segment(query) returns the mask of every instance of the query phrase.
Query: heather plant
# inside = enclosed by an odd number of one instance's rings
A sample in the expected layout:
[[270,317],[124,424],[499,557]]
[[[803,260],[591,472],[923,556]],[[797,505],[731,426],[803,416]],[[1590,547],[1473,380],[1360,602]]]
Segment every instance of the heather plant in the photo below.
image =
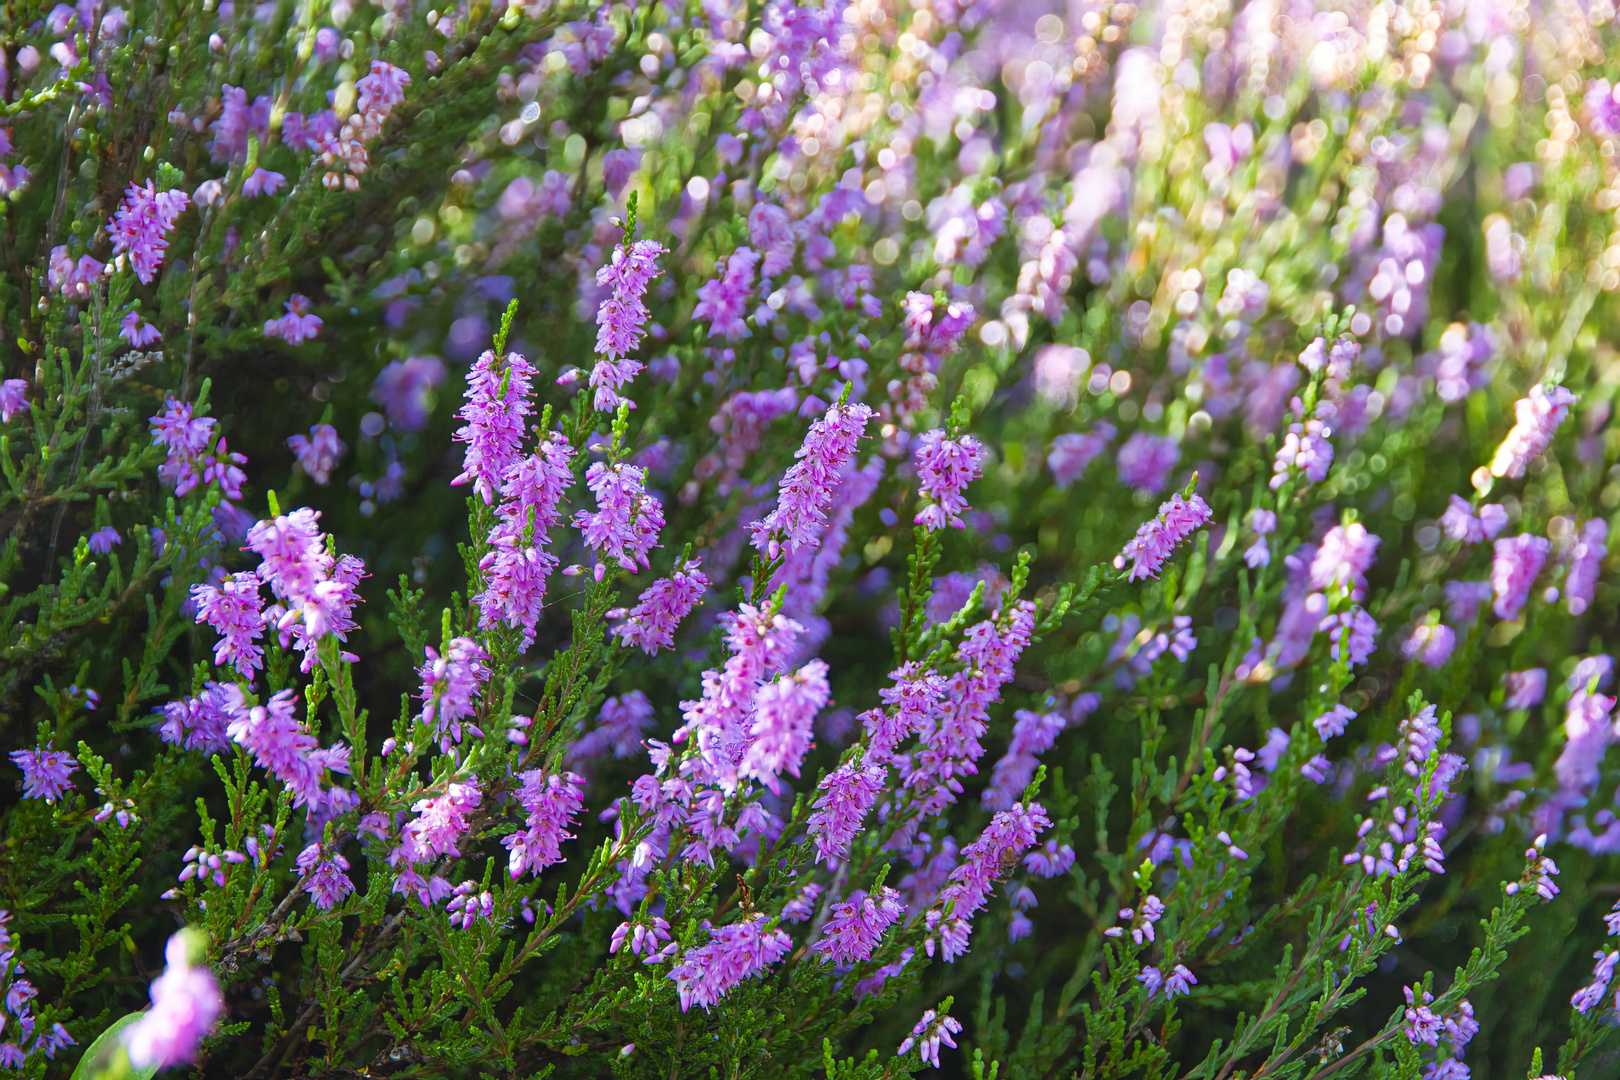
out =
[[389,3],[83,0],[0,12],[0,728],[9,769],[0,848],[0,1068],[21,1076],[678,1076],[1310,1078],[1600,1078],[1616,1070],[1620,833],[1610,523],[1620,499],[1615,293],[1620,292],[1620,41],[1610,0],[1024,2],[1017,0]]

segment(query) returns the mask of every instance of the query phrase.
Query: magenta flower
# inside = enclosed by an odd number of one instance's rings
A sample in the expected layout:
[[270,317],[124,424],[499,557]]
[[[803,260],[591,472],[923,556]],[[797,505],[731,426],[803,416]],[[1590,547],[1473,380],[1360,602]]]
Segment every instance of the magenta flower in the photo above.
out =
[[257,642],[263,635],[265,621],[259,576],[253,572],[240,572],[224,579],[218,587],[205,584],[194,585],[191,590],[197,612],[197,621],[210,626],[221,636],[215,647],[214,662],[217,666],[233,665],[239,676],[252,680],[254,671],[262,669],[263,649]]
[[243,195],[250,198],[276,194],[286,186],[286,177],[280,173],[258,167],[244,182],[242,188]]
[[538,770],[528,770],[518,775],[522,782],[516,796],[526,813],[526,831],[503,837],[502,844],[509,849],[509,874],[515,881],[526,872],[538,873],[546,867],[563,861],[559,843],[574,836],[567,831],[583,804],[583,778],[571,772],[547,775]]
[[436,356],[414,356],[402,361],[391,361],[376,378],[369,396],[384,407],[389,424],[402,431],[417,431],[426,426],[433,398],[432,391],[444,383],[447,372],[444,363]]
[[[472,638],[458,637],[451,640],[442,656],[431,646],[425,646],[426,659],[418,670],[422,688],[418,696],[424,703],[420,720],[437,728],[441,752],[450,753],[450,747],[463,741],[463,721],[475,716],[474,698],[479,697],[481,686],[489,680],[488,655]],[[483,731],[469,722],[465,730],[478,737],[483,737]]]
[[1416,626],[1409,637],[1401,645],[1402,654],[1408,659],[1415,659],[1432,668],[1438,668],[1449,658],[1455,646],[1455,634],[1451,627],[1444,624],[1423,623]]
[[797,460],[782,477],[776,506],[767,516],[750,524],[753,546],[771,558],[801,547],[819,547],[835,493],[844,480],[847,466],[873,412],[865,404],[832,405],[823,417],[813,422],[796,456]]
[[1348,588],[1350,597],[1359,600],[1364,596],[1367,585],[1365,574],[1375,561],[1377,548],[1382,541],[1358,522],[1332,527],[1323,539],[1310,565],[1308,588],[1315,591],[1336,587]]
[[719,276],[700,286],[697,294],[699,302],[692,311],[692,319],[710,321],[709,336],[736,341],[751,335],[744,321],[748,303],[752,295],[758,256],[747,247],[741,247],[719,260],[716,267]]
[[798,778],[802,761],[810,747],[815,716],[829,702],[828,665],[822,660],[813,660],[790,676],[784,676],[759,688],[755,695],[753,721],[749,733],[751,741],[738,769],[739,777],[758,779],[774,793],[779,791],[779,777],[785,774]]
[[524,436],[524,418],[530,414],[530,382],[535,370],[520,354],[513,353],[502,359],[487,350],[473,365],[467,376],[466,403],[457,414],[467,423],[453,435],[454,440],[466,444],[462,472],[451,482],[453,486],[470,482],[487,504],[492,504],[509,468],[517,462]]
[[1191,985],[1196,985],[1198,981],[1191,971],[1183,965],[1177,964],[1169,975],[1164,979],[1164,988],[1167,1000],[1178,995],[1188,995]]
[[1490,580],[1494,596],[1493,611],[1499,619],[1509,620],[1516,618],[1525,606],[1536,578],[1544,566],[1550,550],[1550,542],[1545,538],[1528,534],[1521,534],[1515,537],[1495,540]]
[[394,107],[404,101],[404,88],[410,85],[412,79],[405,70],[380,60],[371,60],[369,74],[356,81],[356,104],[361,113],[376,113],[385,118]]
[[324,323],[319,317],[309,313],[311,301],[301,294],[294,294],[284,305],[287,314],[265,322],[263,329],[264,337],[284,340],[288,345],[297,346],[316,338]]
[[71,774],[79,768],[76,759],[67,751],[56,751],[48,745],[34,750],[17,750],[10,754],[10,760],[23,771],[23,798],[42,799],[51,804],[72,790]]
[[598,360],[590,376],[589,384],[595,392],[594,407],[600,411],[613,411],[623,399],[617,391],[632,380],[644,365],[627,357],[640,346],[650,314],[643,301],[648,285],[663,272],[657,264],[657,257],[668,252],[657,240],[639,240],[627,247],[622,243],[616,246],[609,262],[597,271],[596,283],[611,288],[610,295],[601,301],[597,314],[598,331],[596,350],[603,358]]
[[1508,516],[1501,504],[1487,504],[1480,507],[1477,517],[1469,502],[1456,495],[1451,495],[1448,507],[1439,520],[1439,524],[1448,539],[1474,545],[1495,537],[1508,524]]
[[[420,800],[411,807],[418,816],[406,824],[402,832],[400,845],[391,852],[389,858],[391,865],[419,864],[443,856],[461,856],[458,846],[460,838],[471,829],[470,815],[480,804],[482,796],[476,776],[463,783],[451,782],[445,794]],[[433,900],[448,894],[449,889],[447,884],[444,891]],[[422,899],[424,906],[429,905],[429,899]],[[402,891],[396,881],[396,892]]]
[[1356,718],[1357,713],[1342,703],[1337,703],[1332,709],[1313,720],[1312,723],[1323,742],[1344,734],[1349,721]]
[[1330,654],[1335,661],[1341,658],[1341,650],[1351,666],[1364,665],[1372,654],[1379,629],[1375,621],[1358,605],[1345,612],[1325,617],[1318,625],[1317,630],[1328,632],[1331,642]]
[[865,817],[883,790],[887,771],[884,765],[862,761],[858,758],[842,765],[824,778],[817,787],[822,793],[815,801],[806,829],[818,848],[815,862],[832,864],[848,857],[850,842],[861,829]]
[[523,648],[532,644],[542,610],[548,576],[556,569],[557,557],[546,549],[552,529],[559,523],[564,495],[573,482],[574,448],[558,433],[552,432],[540,440],[537,452],[508,466],[499,490],[504,498],[498,509],[499,521],[488,536],[489,549],[480,561],[486,587],[473,598],[480,608],[480,628],[489,629],[500,623],[523,630]]
[[1535,668],[1522,671],[1509,672],[1502,677],[1506,690],[1504,708],[1511,710],[1529,709],[1539,705],[1544,700],[1547,683],[1547,671],[1543,668]]
[[702,599],[710,583],[697,560],[691,560],[675,570],[670,577],[658,579],[641,594],[634,608],[609,611],[609,617],[623,619],[611,631],[624,647],[640,647],[649,657],[662,649],[674,648],[674,632],[690,612]]
[[200,932],[188,929],[171,936],[165,949],[166,969],[150,986],[151,1008],[136,1022],[121,1032],[120,1037],[132,1064],[139,1070],[191,1063],[194,1059],[201,1040],[211,1033],[223,1007],[223,998],[212,972],[206,964],[192,965],[193,948],[201,951]]
[[900,1045],[896,1057],[903,1057],[916,1045],[921,1061],[939,1069],[939,1049],[942,1044],[953,1049],[957,1046],[952,1036],[962,1030],[961,1024],[950,1016],[939,1017],[935,1009],[928,1009],[923,1015],[910,1034]]
[[1404,1034],[1413,1045],[1437,1046],[1442,1028],[1442,1020],[1427,1007],[1433,1000],[1432,994],[1422,991],[1415,992],[1412,986],[1405,986],[1404,991],[1406,999]]
[[1565,601],[1570,615],[1577,616],[1584,614],[1594,598],[1603,560],[1607,555],[1608,523],[1602,519],[1591,519],[1583,526],[1570,554],[1568,574],[1565,583]]
[[70,300],[84,300],[89,298],[92,289],[107,270],[105,265],[87,254],[80,256],[76,262],[68,254],[65,245],[52,248],[47,267],[47,283],[56,291]]
[[295,861],[299,870],[304,876],[302,891],[307,893],[318,910],[329,910],[355,891],[353,884],[345,873],[350,867],[348,860],[336,851],[331,852],[329,858],[323,859],[321,843],[312,843],[301,852]]
[[1147,494],[1153,494],[1163,490],[1180,456],[1180,447],[1172,438],[1155,436],[1139,430],[1131,436],[1118,451],[1117,460],[1120,482]]
[[168,703],[164,708],[165,719],[159,730],[160,739],[188,750],[212,754],[228,751],[233,743],[228,729],[234,723],[245,721],[249,711],[242,688],[237,683],[220,683],[209,680],[197,697]]
[[1059,712],[1039,713],[1021,709],[1014,712],[1015,722],[1008,748],[1004,756],[996,762],[990,783],[981,796],[984,805],[991,810],[1005,810],[1021,799],[1024,789],[1031,781],[1039,764],[1040,755],[1052,747],[1067,724],[1067,718]]
[[348,774],[348,747],[339,744],[327,750],[319,749],[316,738],[304,730],[297,718],[299,700],[292,690],[282,690],[263,705],[256,706],[231,721],[226,729],[230,738],[253,756],[255,763],[280,780],[295,794],[294,806],[308,806],[310,814],[318,811],[322,801],[321,780],[327,770]]
[[125,197],[107,229],[115,257],[127,255],[133,270],[143,284],[150,284],[162,263],[168,244],[167,235],[172,232],[179,216],[190,204],[190,197],[182,191],[157,192],[153,182],[149,179],[144,188],[132,182],[126,190]]
[[1333,446],[1329,440],[1333,433],[1332,428],[1313,417],[1302,424],[1296,423],[1290,425],[1273,463],[1273,476],[1269,485],[1272,491],[1278,490],[1289,478],[1293,469],[1298,469],[1310,482],[1319,483],[1326,479],[1334,456]]
[[9,423],[14,416],[31,408],[30,403],[27,399],[28,383],[22,379],[7,379],[0,383],[0,423]]
[[1466,626],[1475,620],[1480,606],[1492,598],[1492,584],[1488,581],[1446,581],[1442,587],[1447,606],[1447,618],[1454,626]]
[[595,728],[574,744],[569,754],[569,761],[588,761],[609,755],[621,760],[633,756],[641,746],[641,740],[652,727],[654,709],[647,696],[641,690],[631,690],[620,696],[606,699],[599,712]]
[[347,448],[338,435],[336,428],[328,424],[318,424],[311,427],[309,436],[295,435],[286,439],[286,444],[293,452],[300,468],[320,486],[326,486],[330,481],[330,475]]
[[718,928],[705,924],[711,939],[704,944],[687,950],[666,977],[676,983],[683,1013],[695,1003],[708,1010],[745,979],[762,975],[765,969],[786,955],[792,947],[792,940],[780,929],[766,930],[767,920],[763,914],[756,914],[738,923]]
[[122,545],[123,538],[113,526],[107,526],[92,533],[86,540],[87,547],[90,552],[96,554],[108,554],[114,546]]
[[1561,386],[1549,388],[1538,385],[1531,388],[1528,396],[1515,403],[1516,423],[1493,457],[1490,470],[1495,477],[1522,477],[1530,461],[1545,452],[1558,428],[1568,416],[1569,408],[1577,399],[1573,393]]
[[120,323],[120,336],[135,348],[142,348],[159,340],[162,336],[155,326],[143,321],[138,313],[132,310],[125,315]]
[[913,465],[918,478],[920,494],[932,502],[916,515],[914,522],[931,532],[950,526],[960,529],[966,526],[960,514],[970,507],[961,493],[969,483],[981,476],[987,452],[980,442],[969,434],[951,440],[941,428],[920,435],[913,453]]
[[860,889],[852,893],[848,900],[833,904],[823,928],[823,937],[812,946],[812,951],[820,955],[822,963],[850,965],[867,961],[881,941],[887,929],[904,915],[905,909],[897,891],[885,886],[875,895],[869,895]]
[[[948,962],[966,951],[967,922],[985,905],[995,883],[1003,874],[1002,866],[1012,867],[1036,843],[1039,833],[1052,824],[1040,804],[1032,803],[1026,807],[1020,803],[996,814],[975,842],[962,849],[963,863],[950,872],[949,883],[940,895],[936,907],[930,911],[932,927],[945,910],[949,910],[951,922],[959,924],[959,934],[942,934],[943,958]],[[924,944],[928,955],[933,956],[935,941],[931,936]]]
[[1195,494],[1187,501],[1178,492],[1159,507],[1158,515],[1140,526],[1136,535],[1114,560],[1115,569],[1123,569],[1129,559],[1131,564],[1130,581],[1157,577],[1164,563],[1178,545],[1211,520],[1212,512],[1202,498]]
[[650,565],[648,555],[651,549],[659,546],[658,532],[664,525],[663,509],[658,500],[644,491],[645,469],[624,463],[610,465],[596,461],[586,473],[586,485],[596,497],[598,509],[594,512],[578,511],[572,523],[581,530],[585,544],[597,553],[596,580],[603,580],[609,562],[616,562],[620,568],[633,573]]
[[1058,490],[1067,490],[1106,449],[1117,434],[1116,428],[1106,420],[1098,420],[1089,433],[1070,433],[1057,436],[1046,461]]

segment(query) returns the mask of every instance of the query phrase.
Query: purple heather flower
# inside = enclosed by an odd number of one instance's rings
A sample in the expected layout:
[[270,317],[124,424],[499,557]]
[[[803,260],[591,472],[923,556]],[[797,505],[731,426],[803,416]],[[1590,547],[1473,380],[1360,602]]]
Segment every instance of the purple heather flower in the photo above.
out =
[[1275,457],[1270,489],[1276,491],[1290,478],[1290,469],[1298,469],[1310,482],[1319,483],[1326,479],[1334,457],[1334,450],[1330,440],[1334,430],[1319,419],[1312,418],[1304,422],[1291,424]]
[[1477,517],[1469,502],[1456,495],[1451,495],[1448,507],[1439,520],[1439,524],[1448,539],[1474,545],[1495,537],[1508,524],[1508,516],[1501,504],[1487,504],[1480,507]]
[[162,335],[155,326],[143,321],[137,312],[129,311],[120,322],[120,336],[135,348],[143,348],[161,339]]
[[1591,130],[1597,136],[1620,134],[1620,102],[1615,98],[1615,93],[1607,79],[1595,79],[1588,81],[1583,101]]
[[[482,796],[476,776],[463,783],[451,782],[445,794],[420,800],[411,807],[418,816],[406,824],[401,834],[401,843],[389,854],[389,862],[396,867],[427,862],[441,856],[461,856],[457,842],[472,828],[468,817],[480,804]],[[443,891],[429,887],[427,899],[419,895],[424,906],[449,893],[447,884]],[[402,876],[395,884],[395,893],[418,887],[414,881],[401,886]]]
[[350,867],[348,860],[334,850],[327,859],[321,859],[322,847],[320,843],[313,843],[303,850],[296,859],[296,865],[304,876],[303,891],[309,894],[314,905],[319,910],[330,910],[355,891],[354,886],[345,873]]
[[710,583],[697,560],[691,560],[675,570],[670,577],[658,579],[641,594],[634,608],[609,611],[609,618],[622,618],[611,631],[624,647],[640,647],[649,657],[662,649],[674,648],[674,632],[690,612],[702,599]]
[[1591,519],[1583,526],[1570,554],[1568,575],[1565,584],[1565,601],[1570,614],[1576,616],[1584,614],[1594,598],[1602,563],[1607,554],[1608,523],[1602,519]]
[[808,832],[818,848],[815,862],[832,864],[848,857],[850,842],[861,829],[866,815],[884,789],[887,770],[883,765],[857,758],[843,764],[825,777],[817,787],[822,794],[813,802],[813,812],[808,821]]
[[852,893],[848,900],[832,904],[828,918],[822,928],[824,936],[812,945],[812,951],[820,954],[822,963],[845,965],[860,963],[870,959],[887,929],[904,916],[905,908],[897,891],[885,885],[873,896],[861,890]]
[[535,370],[520,354],[513,353],[498,359],[492,351],[486,351],[473,365],[467,376],[466,405],[457,413],[467,423],[452,436],[467,446],[464,456],[463,471],[451,482],[452,486],[472,482],[475,490],[487,504],[492,504],[509,468],[518,461],[524,435],[524,418],[530,414],[530,382]]
[[1370,533],[1360,522],[1333,527],[1324,537],[1311,563],[1308,587],[1312,590],[1323,590],[1333,587],[1348,587],[1351,599],[1361,599],[1367,587],[1365,575],[1374,562],[1381,539]]
[[432,391],[445,381],[447,371],[443,362],[436,356],[414,356],[402,361],[392,361],[379,373],[370,393],[372,399],[382,405],[390,425],[401,431],[418,431],[427,425],[431,407]]
[[1493,476],[1518,478],[1523,476],[1530,461],[1545,452],[1558,428],[1568,415],[1569,408],[1577,399],[1575,394],[1560,386],[1548,388],[1538,385],[1531,388],[1528,396],[1515,403],[1516,423],[1494,455],[1490,469]]
[[106,526],[91,534],[86,541],[88,550],[95,554],[106,554],[110,552],[113,546],[121,545],[123,541],[121,536],[113,526]]
[[1409,1041],[1414,1045],[1437,1046],[1442,1028],[1442,1019],[1427,1008],[1433,1000],[1432,994],[1422,991],[1414,991],[1412,986],[1403,987],[1407,1003],[1404,1032]]
[[1131,436],[1118,451],[1117,460],[1120,482],[1147,494],[1153,494],[1163,490],[1180,456],[1180,447],[1172,438],[1155,436],[1142,430]]
[[646,955],[650,958],[659,956],[671,938],[669,923],[660,917],[653,916],[650,923],[637,923],[623,922],[614,931],[610,944],[610,953],[616,953],[628,942],[631,955]]
[[1025,856],[1023,863],[1025,869],[1039,877],[1050,879],[1068,873],[1074,863],[1076,856],[1071,846],[1066,844],[1060,847],[1056,841],[1048,841],[1045,846]]
[[250,198],[268,195],[274,195],[287,185],[286,177],[281,173],[258,167],[244,182],[242,188],[243,195]]
[[[418,696],[424,703],[420,720],[436,727],[441,751],[446,753],[463,739],[463,721],[475,715],[473,700],[490,676],[487,653],[472,638],[458,637],[450,641],[443,656],[431,646],[425,646],[426,659],[418,668],[422,689]],[[479,737],[483,736],[482,730],[470,723],[465,725],[468,732]]]
[[1616,965],[1620,960],[1620,951],[1607,951],[1599,950],[1593,954],[1598,961],[1593,970],[1593,980],[1591,984],[1578,990],[1571,998],[1571,1005],[1576,1011],[1585,1014],[1602,1002],[1608,993],[1609,986],[1613,979]]
[[748,978],[760,976],[767,967],[784,957],[792,949],[792,940],[780,929],[766,930],[767,920],[763,914],[754,914],[737,923],[717,928],[705,923],[711,937],[705,944],[688,949],[666,977],[676,983],[683,1013],[696,1003],[707,1010],[726,996],[730,990]]
[[928,1009],[898,1049],[896,1057],[904,1057],[915,1045],[923,1062],[939,1068],[939,1049],[942,1044],[953,1049],[957,1046],[952,1036],[962,1031],[962,1025],[950,1016],[939,1017],[935,1009]]
[[1336,660],[1341,659],[1341,647],[1350,666],[1364,665],[1370,657],[1375,645],[1374,639],[1379,631],[1377,624],[1365,610],[1357,605],[1345,612],[1325,617],[1317,626],[1317,631],[1328,631],[1332,644],[1330,650],[1331,657]]
[[339,437],[335,427],[325,423],[312,426],[308,436],[295,435],[286,439],[286,444],[293,452],[300,468],[320,486],[326,486],[330,481],[330,475],[347,448]]
[[1056,436],[1046,462],[1058,490],[1065,490],[1084,473],[1091,463],[1104,452],[1118,432],[1109,421],[1098,420],[1089,433],[1071,433]]
[[48,745],[42,749],[13,751],[9,759],[23,771],[23,798],[42,799],[51,804],[72,790],[71,774],[79,768],[76,759],[66,751],[56,751]]
[[919,436],[913,455],[913,465],[918,478],[920,495],[931,501],[915,517],[914,522],[931,532],[950,526],[960,529],[966,527],[961,515],[969,506],[962,493],[969,483],[981,476],[987,451],[977,439],[968,434],[956,439],[947,438],[945,430],[934,429]]
[[218,163],[239,163],[244,160],[248,149],[250,135],[256,136],[261,147],[266,145],[272,102],[267,95],[259,95],[250,105],[245,89],[224,84],[221,94],[222,112],[209,128],[215,136],[210,144],[211,158]]
[[509,849],[509,874],[515,881],[526,872],[538,873],[546,867],[564,861],[559,844],[574,835],[566,831],[583,805],[583,778],[572,772],[547,775],[538,770],[528,770],[518,775],[522,783],[516,794],[526,814],[526,830],[503,838],[502,844]]
[[28,383],[22,379],[7,379],[0,383],[0,423],[9,423],[14,416],[31,408],[30,403],[27,399]]
[[189,1063],[194,1059],[201,1039],[211,1033],[223,1007],[223,998],[213,974],[206,963],[194,966],[191,960],[192,950],[201,934],[192,930],[184,930],[170,937],[165,949],[166,969],[150,986],[151,1006],[139,1020],[121,1032],[120,1039],[127,1051],[131,1064],[142,1070]]
[[611,288],[610,295],[601,301],[597,314],[598,331],[596,350],[603,358],[598,360],[590,376],[589,384],[595,392],[594,407],[600,411],[613,411],[622,400],[617,391],[632,380],[644,365],[627,357],[640,346],[650,314],[642,299],[651,281],[663,273],[656,259],[668,250],[656,240],[639,240],[627,247],[622,243],[616,246],[609,262],[597,271],[596,283]]
[[1164,988],[1167,1000],[1178,995],[1187,995],[1190,991],[1190,987],[1197,984],[1198,980],[1188,968],[1178,963],[1164,981]]
[[608,151],[603,157],[602,167],[604,184],[611,198],[618,199],[631,176],[639,166],[642,156],[641,151],[621,148]]
[[1443,590],[1446,599],[1448,620],[1455,626],[1464,626],[1474,621],[1481,605],[1490,600],[1492,595],[1492,584],[1488,581],[1449,581],[1444,583]]
[[634,755],[641,746],[641,741],[652,726],[654,709],[646,695],[641,690],[631,690],[620,696],[606,699],[600,709],[595,728],[575,743],[569,754],[570,762],[595,760],[610,754],[616,759],[625,759]]
[[648,555],[651,549],[659,546],[658,532],[664,525],[663,508],[658,500],[644,491],[645,469],[631,464],[595,462],[587,470],[586,485],[596,497],[598,509],[594,511],[578,511],[572,523],[580,529],[585,542],[597,555],[596,580],[603,580],[609,562],[614,562],[632,574],[650,565]]
[[1349,721],[1356,718],[1357,713],[1342,703],[1337,703],[1332,709],[1313,720],[1312,723],[1323,742],[1343,734],[1347,727]]
[[693,320],[706,320],[710,322],[709,337],[721,337],[733,342],[751,335],[744,321],[748,303],[753,291],[758,256],[747,247],[741,247],[721,259],[716,267],[717,277],[700,286],[697,294],[699,302],[692,311]]
[[932,727],[935,714],[947,688],[946,679],[914,660],[889,673],[894,686],[879,689],[879,697],[885,705],[894,707],[892,713],[877,708],[862,715],[863,724],[869,735],[869,754],[872,762],[887,761],[898,746],[910,735],[919,734]]
[[252,754],[256,763],[285,784],[295,795],[295,806],[308,806],[310,813],[318,812],[322,801],[321,780],[327,769],[345,774],[349,771],[347,746],[340,744],[326,750],[319,749],[316,738],[304,730],[297,718],[298,699],[292,690],[282,690],[263,705],[254,707],[230,722],[227,731],[231,739]]
[[[968,922],[985,905],[995,882],[1003,875],[1002,866],[1012,867],[1037,840],[1039,833],[1052,825],[1043,808],[1034,802],[1026,806],[1020,803],[996,814],[975,842],[962,849],[962,863],[951,871],[948,884],[929,913],[929,929],[939,924],[941,913],[948,904],[951,910],[950,924],[941,938],[943,960],[950,962],[966,951]],[[936,940],[931,936],[924,942],[927,953],[933,955]]]
[[1135,537],[1126,544],[1121,554],[1114,559],[1115,569],[1123,569],[1128,559],[1131,563],[1130,581],[1157,577],[1164,563],[1178,545],[1211,520],[1212,513],[1202,498],[1195,494],[1188,500],[1177,493],[1159,507],[1158,515],[1140,526]]
[[486,587],[472,598],[480,607],[480,627],[487,630],[500,623],[523,630],[523,648],[532,644],[543,607],[547,579],[559,561],[547,548],[551,530],[560,522],[563,497],[573,481],[574,447],[556,431],[541,439],[536,452],[508,467],[499,490],[504,498],[497,511],[499,520],[488,536],[489,549],[480,561]]
[[289,300],[284,302],[285,314],[278,318],[266,321],[262,330],[265,337],[279,339],[294,347],[316,338],[324,322],[316,315],[309,313],[311,302],[308,297],[294,293]]
[[794,897],[784,905],[782,916],[783,921],[792,924],[808,921],[814,913],[816,903],[825,887],[815,883],[808,883],[802,887]]
[[1408,659],[1415,659],[1432,668],[1439,668],[1449,658],[1455,646],[1455,632],[1448,625],[1423,623],[1416,626],[1409,637],[1401,645],[1402,654]]
[[1511,710],[1529,709],[1541,704],[1545,697],[1547,682],[1547,672],[1545,668],[1535,668],[1522,671],[1508,672],[1502,677],[1506,690],[1504,708]]
[[1315,783],[1321,784],[1326,782],[1328,771],[1331,767],[1331,762],[1325,755],[1318,753],[1300,766],[1300,774]]
[[767,516],[750,524],[753,546],[773,559],[785,550],[790,553],[801,546],[819,547],[828,521],[827,514],[837,489],[843,482],[848,464],[873,412],[868,406],[858,403],[831,406],[823,417],[813,422],[796,456],[797,460],[782,477],[776,506]]
[[828,665],[822,660],[813,660],[791,675],[785,675],[759,688],[755,694],[753,720],[749,733],[751,741],[738,769],[739,776],[760,780],[774,793],[779,792],[779,779],[784,773],[798,778],[802,761],[810,747],[815,716],[829,702]]
[[211,626],[221,636],[215,647],[214,661],[217,666],[232,664],[240,676],[251,679],[254,671],[262,669],[263,649],[256,643],[263,634],[265,621],[259,576],[253,572],[240,572],[222,580],[218,586],[204,584],[194,585],[191,592],[197,611],[197,621]]
[[762,254],[763,261],[760,271],[765,278],[775,278],[793,266],[797,243],[791,219],[783,208],[764,200],[757,200],[749,213],[748,222],[750,242],[753,248]]
[[1004,756],[996,762],[990,783],[981,796],[984,805],[991,810],[1005,810],[1021,799],[1025,788],[1033,777],[1039,764],[1039,756],[1052,747],[1069,721],[1061,712],[1039,713],[1021,709],[1014,712],[1015,724],[1008,748]]
[[76,262],[68,256],[66,246],[57,246],[52,249],[47,267],[47,282],[56,291],[70,300],[84,300],[89,298],[92,289],[106,271],[106,266],[87,254],[80,256]]
[[160,739],[188,750],[212,754],[228,751],[232,744],[230,725],[247,719],[248,709],[242,688],[236,683],[220,683],[209,680],[197,697],[170,702],[164,708],[164,722],[159,729]]
[[1145,965],[1135,977],[1136,981],[1141,982],[1147,990],[1147,998],[1151,999],[1161,988],[1164,981],[1162,973],[1157,967]]
[[1495,540],[1490,580],[1494,596],[1493,610],[1497,617],[1504,620],[1514,619],[1521,613],[1536,579],[1545,564],[1550,548],[1550,542],[1545,538],[1525,533],[1514,537]]
[[126,190],[125,197],[108,228],[115,256],[127,255],[134,272],[143,284],[150,284],[163,260],[168,244],[167,236],[174,228],[179,215],[190,206],[190,198],[182,191],[157,192],[153,182],[149,179],[144,188],[132,182]]
[[405,97],[404,88],[410,85],[412,79],[405,70],[380,60],[371,60],[369,74],[356,82],[356,104],[360,112],[381,114],[385,118],[395,105],[402,103]]

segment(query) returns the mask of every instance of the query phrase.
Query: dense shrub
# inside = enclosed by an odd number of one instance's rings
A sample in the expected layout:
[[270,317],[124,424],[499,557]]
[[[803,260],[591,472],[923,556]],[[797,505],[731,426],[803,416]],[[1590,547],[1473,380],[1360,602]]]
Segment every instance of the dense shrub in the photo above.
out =
[[1613,852],[1620,851],[1608,517],[1615,509],[1620,101],[1610,0],[1025,2],[944,0],[422,3],[85,0],[0,14],[0,521],[0,728],[11,765],[0,856],[0,1067],[28,1076],[124,1076],[184,1065],[210,1076],[878,1076],[1271,1078],[1612,1076]]

